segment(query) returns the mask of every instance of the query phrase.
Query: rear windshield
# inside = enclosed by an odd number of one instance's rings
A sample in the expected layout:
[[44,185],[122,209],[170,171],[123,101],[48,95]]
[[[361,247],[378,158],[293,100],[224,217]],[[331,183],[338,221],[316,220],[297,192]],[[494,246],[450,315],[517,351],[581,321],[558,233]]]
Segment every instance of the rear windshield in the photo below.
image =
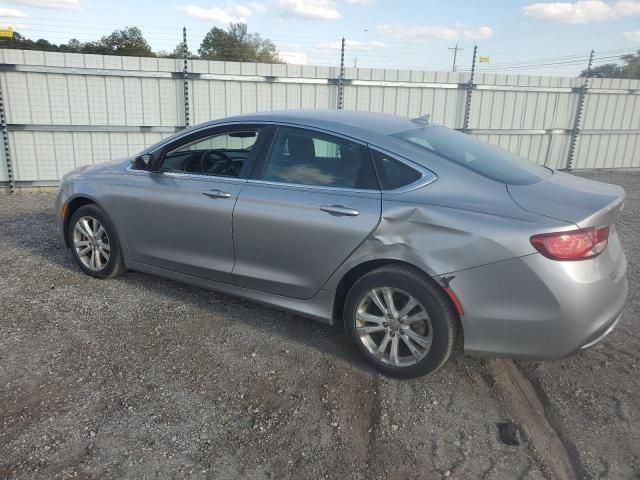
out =
[[447,159],[484,176],[506,184],[530,184],[552,175],[552,171],[544,167],[479,140],[470,135],[439,126],[429,126],[397,133],[393,136]]

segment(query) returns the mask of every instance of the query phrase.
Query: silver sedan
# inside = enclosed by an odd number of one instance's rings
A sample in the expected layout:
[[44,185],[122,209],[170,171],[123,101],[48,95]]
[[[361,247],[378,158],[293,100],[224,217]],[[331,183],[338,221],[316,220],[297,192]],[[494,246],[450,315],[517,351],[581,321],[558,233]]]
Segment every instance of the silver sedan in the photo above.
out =
[[342,111],[291,111],[253,114],[219,120],[189,128],[150,147],[134,158],[79,169],[63,177],[56,206],[62,236],[83,271],[96,278],[113,278],[131,268],[276,306],[331,324],[342,323],[354,347],[376,368],[391,375],[418,376],[442,367],[458,344],[468,353],[539,359],[561,358],[594,344],[610,332],[619,320],[627,292],[626,260],[614,227],[626,194],[620,187],[578,178],[531,163],[459,132],[418,119]]

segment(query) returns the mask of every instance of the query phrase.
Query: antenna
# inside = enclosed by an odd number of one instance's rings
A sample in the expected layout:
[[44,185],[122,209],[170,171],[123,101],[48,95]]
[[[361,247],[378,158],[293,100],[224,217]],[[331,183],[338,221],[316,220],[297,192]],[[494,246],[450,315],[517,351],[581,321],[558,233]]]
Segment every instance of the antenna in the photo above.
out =
[[413,122],[422,124],[427,125],[430,123],[430,119],[431,115],[430,112],[419,117],[412,119]]

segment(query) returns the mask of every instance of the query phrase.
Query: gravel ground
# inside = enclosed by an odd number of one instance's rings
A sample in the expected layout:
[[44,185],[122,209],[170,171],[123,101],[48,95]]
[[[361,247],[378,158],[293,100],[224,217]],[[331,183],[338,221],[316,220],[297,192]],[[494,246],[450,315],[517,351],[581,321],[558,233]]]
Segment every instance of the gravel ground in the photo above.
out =
[[[372,371],[352,352],[340,330],[265,307],[163,279],[132,272],[116,280],[98,281],[83,275],[59,240],[53,219],[53,194],[0,196],[0,478],[403,478],[640,478],[640,361],[639,290],[640,232],[640,171],[600,171],[583,175],[624,186],[629,198],[618,227],[629,261],[630,294],[625,315],[618,329],[600,345],[568,360],[553,362],[516,362],[459,356],[431,377],[408,381],[387,378]],[[501,442],[497,425],[504,422],[515,424],[517,446]]]

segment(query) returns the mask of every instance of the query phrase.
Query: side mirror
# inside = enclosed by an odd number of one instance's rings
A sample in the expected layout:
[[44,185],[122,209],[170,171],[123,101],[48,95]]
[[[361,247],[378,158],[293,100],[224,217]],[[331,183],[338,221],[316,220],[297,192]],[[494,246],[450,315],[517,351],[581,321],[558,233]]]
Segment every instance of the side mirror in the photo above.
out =
[[150,170],[151,164],[153,157],[151,154],[144,154],[136,157],[132,164],[133,168],[137,170]]

